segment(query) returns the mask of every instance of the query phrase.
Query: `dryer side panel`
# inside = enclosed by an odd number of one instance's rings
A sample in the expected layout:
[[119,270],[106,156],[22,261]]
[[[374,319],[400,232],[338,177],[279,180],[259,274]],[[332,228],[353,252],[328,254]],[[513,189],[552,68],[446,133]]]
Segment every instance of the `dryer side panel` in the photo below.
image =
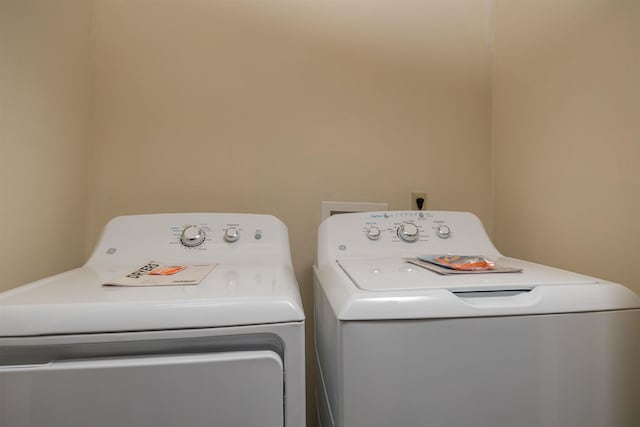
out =
[[340,395],[341,391],[340,376],[341,369],[340,362],[341,349],[339,321],[330,304],[324,289],[320,284],[317,272],[314,268],[314,324],[316,384],[316,403],[319,421],[319,425],[323,427],[334,427],[340,415]]

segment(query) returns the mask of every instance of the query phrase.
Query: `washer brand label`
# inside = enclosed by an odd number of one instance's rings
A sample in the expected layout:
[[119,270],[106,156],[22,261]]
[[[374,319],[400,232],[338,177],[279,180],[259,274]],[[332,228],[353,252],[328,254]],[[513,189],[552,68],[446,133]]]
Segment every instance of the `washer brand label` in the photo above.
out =
[[126,277],[134,279],[138,279],[143,276],[147,274],[154,269],[160,266],[160,264],[150,262],[139,268],[135,271],[127,275],[126,276]]

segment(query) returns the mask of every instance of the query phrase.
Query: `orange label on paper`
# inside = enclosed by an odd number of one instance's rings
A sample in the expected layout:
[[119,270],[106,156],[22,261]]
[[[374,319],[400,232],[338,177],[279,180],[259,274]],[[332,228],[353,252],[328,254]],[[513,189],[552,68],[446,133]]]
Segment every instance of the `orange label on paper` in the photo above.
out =
[[170,266],[168,267],[162,267],[155,269],[148,273],[150,275],[158,275],[167,276],[172,275],[184,270],[186,268],[182,266]]

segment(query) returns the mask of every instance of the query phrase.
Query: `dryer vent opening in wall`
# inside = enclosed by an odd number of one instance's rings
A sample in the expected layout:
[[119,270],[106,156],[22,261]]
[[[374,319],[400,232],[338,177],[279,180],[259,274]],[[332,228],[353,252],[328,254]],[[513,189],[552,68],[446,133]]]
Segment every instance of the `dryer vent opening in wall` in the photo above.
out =
[[323,201],[321,203],[321,221],[323,221],[330,216],[337,214],[372,211],[388,211],[388,203],[379,203],[357,202],[345,202]]

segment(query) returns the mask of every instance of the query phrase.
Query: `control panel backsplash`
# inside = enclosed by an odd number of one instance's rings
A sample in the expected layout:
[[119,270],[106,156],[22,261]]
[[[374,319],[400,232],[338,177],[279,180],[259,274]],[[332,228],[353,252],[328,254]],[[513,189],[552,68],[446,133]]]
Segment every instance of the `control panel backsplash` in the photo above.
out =
[[392,211],[388,212],[369,212],[335,215],[323,222],[320,228],[318,258],[319,266],[323,262],[342,258],[411,256],[454,253],[458,254],[499,255],[486,233],[480,221],[475,215],[465,212],[423,211]]
[[173,262],[181,261],[200,262],[219,262],[232,259],[236,261],[271,260],[282,258],[284,262],[290,263],[288,236],[287,229],[281,221],[269,215],[202,213],[204,214],[165,214],[124,216],[115,218],[107,224],[99,242],[88,264],[116,265],[133,260],[155,260]]

